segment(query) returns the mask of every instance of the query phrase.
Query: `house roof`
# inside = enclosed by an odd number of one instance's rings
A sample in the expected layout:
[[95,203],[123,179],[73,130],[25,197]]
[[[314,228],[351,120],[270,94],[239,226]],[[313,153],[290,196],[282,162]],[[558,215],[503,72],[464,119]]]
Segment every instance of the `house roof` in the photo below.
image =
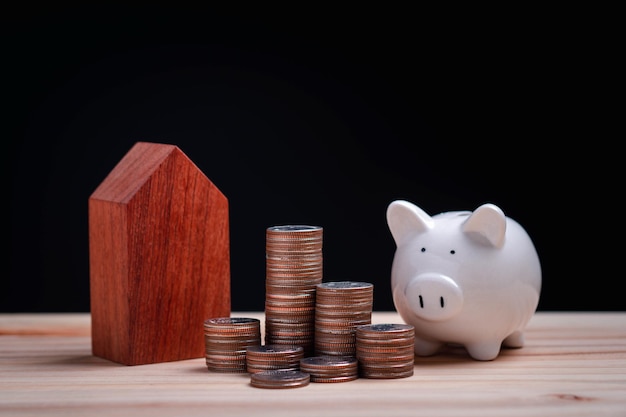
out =
[[[128,203],[152,176],[171,158],[175,158],[178,162],[186,165],[195,175],[199,175],[212,185],[211,181],[202,172],[176,145],[146,142],[139,141],[135,144],[110,172],[91,195],[90,199],[121,203]],[[178,171],[172,169],[171,175],[176,176]],[[187,169],[180,172],[189,172]]]

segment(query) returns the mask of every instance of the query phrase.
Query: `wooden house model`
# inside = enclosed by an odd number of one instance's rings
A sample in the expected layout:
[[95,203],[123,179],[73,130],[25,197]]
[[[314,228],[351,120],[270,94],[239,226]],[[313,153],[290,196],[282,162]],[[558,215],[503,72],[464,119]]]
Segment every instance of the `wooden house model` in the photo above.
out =
[[90,288],[90,304],[92,327],[92,349],[93,355],[126,365],[137,365],[205,357],[203,321],[211,317],[228,317],[230,313],[229,201],[209,179],[177,146],[138,141],[119,162],[92,194],[88,200]]

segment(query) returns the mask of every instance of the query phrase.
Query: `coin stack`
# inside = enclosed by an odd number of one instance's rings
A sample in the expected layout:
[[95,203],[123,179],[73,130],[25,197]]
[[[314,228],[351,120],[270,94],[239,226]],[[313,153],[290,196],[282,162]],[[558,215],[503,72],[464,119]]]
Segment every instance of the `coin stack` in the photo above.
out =
[[204,321],[205,357],[207,367],[210,371],[242,373],[247,371],[246,356],[246,351],[248,347],[261,345],[260,319],[241,317],[219,317],[217,318],[210,318]]
[[414,326],[406,324],[374,324],[359,326],[356,331],[356,354],[359,365],[359,375],[365,378],[384,379],[408,377],[414,375]]
[[317,226],[297,225],[272,226],[266,229],[266,287],[265,310],[265,345],[303,346],[304,356],[312,354],[314,349],[316,285],[322,282],[323,266],[322,244],[323,228]]
[[300,366],[300,361],[303,357],[303,348],[299,346],[273,345],[265,345],[261,346],[251,346],[247,348],[246,356],[247,370],[251,374],[267,370],[299,370]]
[[345,382],[354,380],[358,378],[358,362],[356,357],[348,357],[320,355],[300,359],[300,370],[309,374],[311,382],[327,383],[338,382]]
[[356,356],[356,328],[361,325],[370,324],[373,304],[373,284],[365,282],[345,281],[319,283],[317,286],[316,295],[315,322],[315,336],[314,341],[315,355],[346,356]]
[[267,370],[252,374],[250,383],[253,387],[273,389],[277,388],[281,389],[303,387],[309,385],[310,381],[310,374],[296,370]]

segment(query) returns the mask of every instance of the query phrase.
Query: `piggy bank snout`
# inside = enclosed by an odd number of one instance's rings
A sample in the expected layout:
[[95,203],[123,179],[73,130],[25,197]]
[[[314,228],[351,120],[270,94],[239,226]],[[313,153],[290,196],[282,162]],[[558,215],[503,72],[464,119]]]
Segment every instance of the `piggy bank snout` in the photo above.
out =
[[417,276],[410,281],[405,290],[406,299],[408,303],[415,315],[423,319],[433,321],[440,321],[448,319],[456,315],[462,309],[463,301],[463,294],[461,289],[454,280],[447,276],[435,273],[425,273]]

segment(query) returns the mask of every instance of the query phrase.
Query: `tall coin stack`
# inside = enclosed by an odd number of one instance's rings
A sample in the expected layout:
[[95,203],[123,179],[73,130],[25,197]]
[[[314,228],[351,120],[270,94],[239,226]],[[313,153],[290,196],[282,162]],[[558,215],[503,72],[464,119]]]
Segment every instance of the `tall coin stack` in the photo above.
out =
[[324,228],[316,226],[298,225],[271,226],[266,229],[266,287],[265,310],[265,345],[276,345],[302,346],[304,357],[311,355],[314,350],[315,322],[316,286],[322,282],[323,269],[322,241]]
[[373,301],[373,284],[365,282],[343,281],[321,283],[317,285],[315,317],[315,334],[314,343],[316,355],[345,356],[356,356],[356,328],[361,325],[371,324]]

